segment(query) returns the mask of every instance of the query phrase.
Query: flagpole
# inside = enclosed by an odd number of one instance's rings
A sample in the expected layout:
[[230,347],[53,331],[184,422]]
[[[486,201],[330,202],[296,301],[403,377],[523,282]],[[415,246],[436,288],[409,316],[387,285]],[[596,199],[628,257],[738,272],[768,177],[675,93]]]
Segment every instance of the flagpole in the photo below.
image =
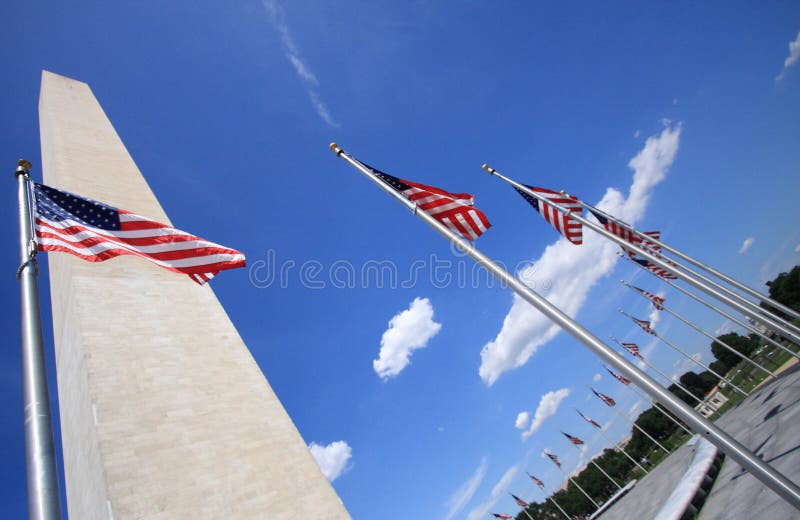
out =
[[750,324],[735,317],[723,310],[706,301],[684,288],[667,279],[662,278],[651,272],[641,265],[621,253],[616,253],[620,256],[626,258],[632,263],[641,269],[655,276],[660,280],[681,292],[699,303],[712,310],[729,320],[757,335],[774,346],[775,346],[788,353],[794,357],[800,359],[800,354],[794,352],[790,349],[765,334]]
[[[637,395],[637,397],[650,404],[665,416],[668,418],[678,426],[684,430],[687,434],[691,435],[693,433],[677,420],[665,411],[658,403],[654,401],[650,401],[644,396],[638,392],[634,386],[620,382],[621,383],[628,388]],[[601,365],[607,370],[611,370],[604,365]]]
[[[669,308],[662,303],[659,310],[664,310],[695,330],[720,345],[745,361],[756,367],[770,376],[774,379],[776,374],[755,361],[746,356],[720,339],[715,337],[711,334]],[[631,289],[636,290],[638,289],[628,284],[625,280],[620,280],[621,283]]]
[[619,443],[615,443],[614,441],[604,434],[602,428],[598,428],[600,435],[610,444],[616,449],[620,450],[631,462],[644,472],[644,474],[650,473],[642,466],[630,455],[623,448],[618,446]]
[[[680,381],[670,377],[653,365],[648,362],[641,354],[633,356],[639,359],[649,368],[653,370],[667,380],[674,384],[700,404],[705,404],[711,408],[716,412],[718,409],[709,403],[706,403],[705,399],[701,399],[695,395],[679,382]],[[622,347],[625,348],[615,337],[611,336],[610,338]]]
[[[795,319],[800,319],[800,313],[791,308],[780,303],[731,277],[724,274],[710,266],[697,260],[690,256],[683,253],[679,250],[670,246],[659,239],[654,238],[639,231],[632,226],[601,210],[581,200],[576,198],[577,202],[590,211],[596,212],[620,225],[629,229],[639,237],[660,247],[669,252],[724,281],[729,284],[769,305],[774,309],[779,310],[791,316]],[[566,192],[561,192],[568,196]]]
[[[592,459],[590,459],[590,463],[592,464],[621,491],[622,487],[611,477]],[[570,440],[570,442],[575,448],[578,452],[582,454],[580,448],[574,444]]]
[[530,520],[534,520],[532,516],[528,512],[526,507],[523,507],[522,510],[528,517]]
[[[600,506],[595,502],[587,492],[581,488],[573,478],[569,476],[560,464],[556,464],[556,465],[565,477],[577,487],[586,498],[590,500],[598,510]],[[544,453],[547,454],[546,450]],[[555,461],[552,462],[555,464]]]
[[669,455],[671,452],[668,450],[655,439],[651,436],[626,415],[616,409],[616,405],[612,406],[608,406],[618,415],[624,419],[637,429],[644,435]]
[[416,206],[378,178],[362,165],[353,159],[333,142],[330,147],[335,154],[343,159],[400,203],[411,210],[415,215],[463,251],[475,261],[557,325],[583,344],[596,355],[621,372],[641,388],[660,401],[695,430],[701,432],[722,451],[735,460],[764,484],[792,504],[795,508],[800,509],[800,488],[786,477],[756,456],[742,444],[699,414],[685,403],[672,394],[610,347],[546,299],[528,287],[470,244],[424,211],[414,211]]
[[[652,263],[678,276],[689,284],[718,299],[745,315],[757,320],[768,323],[800,345],[800,331],[794,332],[757,311],[750,308],[747,304],[753,305],[749,300],[741,302],[722,292],[732,293],[737,299],[741,296],[721,287],[721,292],[713,287],[716,283],[701,275],[679,264],[672,262],[668,263],[645,248],[641,248],[625,240],[610,232],[603,227],[585,218],[577,212],[573,212],[551,201],[527,187],[501,174],[484,163],[483,169],[523,192],[548,205],[621,246],[633,251]],[[763,310],[754,305],[759,311]]]
[[546,499],[549,499],[556,507],[567,519],[568,520],[572,520],[572,519],[558,504],[553,497],[549,496],[545,491],[543,486],[539,486],[543,494],[545,495]]
[[[695,359],[683,350],[673,343],[661,336],[651,329],[650,335],[651,334],[676,351],[686,358],[692,361],[699,366],[700,366],[721,380],[725,382],[745,397],[749,395],[737,386],[731,381],[719,374],[708,366],[701,362]],[[628,317],[636,323],[633,317],[625,312],[621,309],[617,309],[620,313]]]
[[29,185],[31,163],[20,159],[15,175],[18,183],[20,246],[20,266],[17,272],[20,285],[23,386],[24,394],[26,471],[27,477],[28,513],[30,520],[52,520],[61,519],[58,477],[48,388],[47,383],[37,282],[38,266],[36,259],[36,244],[34,239]]

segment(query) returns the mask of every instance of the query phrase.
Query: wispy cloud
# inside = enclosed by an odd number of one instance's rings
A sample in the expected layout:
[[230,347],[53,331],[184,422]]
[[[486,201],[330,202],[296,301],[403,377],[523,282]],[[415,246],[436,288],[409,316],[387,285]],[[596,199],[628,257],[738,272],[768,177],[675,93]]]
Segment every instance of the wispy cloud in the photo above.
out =
[[795,64],[800,58],[800,31],[799,31],[795,40],[789,42],[789,55],[785,59],[782,70],[776,78],[775,77],[776,81],[783,79],[787,70]]
[[561,403],[570,393],[569,388],[563,388],[558,390],[549,392],[543,395],[536,410],[530,427],[527,431],[522,433],[522,440],[525,441],[532,435],[550,418],[556,414]]
[[485,517],[494,506],[502,495],[507,491],[509,486],[519,470],[519,465],[514,465],[507,469],[495,485],[492,490],[488,499],[470,511],[466,520],[479,520]]
[[515,427],[521,430],[526,428],[530,419],[530,415],[528,411],[524,411],[519,413],[516,419],[515,423]]
[[753,237],[747,237],[743,242],[738,252],[739,255],[746,253],[751,247],[755,240],[755,238]]
[[352,450],[346,441],[336,441],[326,445],[322,445],[312,442],[309,446],[309,450],[327,479],[332,482],[353,466],[350,463],[352,456]]
[[484,478],[488,467],[488,459],[484,456],[481,460],[478,466],[470,478],[461,485],[450,497],[447,502],[448,511],[443,520],[449,520],[455,517],[466,505],[471,499],[475,493],[478,487]]
[[602,379],[602,375],[600,373],[596,373],[593,377],[593,382],[597,383],[598,382]]
[[[522,280],[534,281],[546,288],[540,293],[573,318],[582,307],[590,290],[600,278],[608,274],[617,262],[616,245],[593,232],[586,231],[583,245],[575,246],[563,238],[547,246],[541,258],[531,263],[532,267],[521,270],[518,274]],[[537,350],[556,336],[560,329],[542,314],[534,311],[528,303],[516,296],[497,336],[482,348],[479,375],[487,385],[492,385],[504,372],[524,365]],[[598,205],[602,209],[632,224],[643,216],[654,187],[664,179],[677,154],[682,125],[668,123],[662,132],[647,139],[644,146],[628,164],[635,174],[627,197],[614,188],[608,188]]]
[[329,126],[337,128],[340,126],[334,119],[329,109],[321,99],[318,91],[319,81],[307,63],[303,59],[286,21],[284,9],[277,0],[261,0],[274,28],[278,32],[285,56],[292,66],[305,88],[310,99],[312,105],[319,116]]
[[410,363],[409,359],[413,351],[425,347],[430,339],[438,333],[442,325],[433,321],[433,308],[428,298],[415,298],[411,303],[408,309],[396,314],[390,321],[387,329],[383,334],[378,359],[373,360],[373,368],[380,377],[385,380],[396,376]]

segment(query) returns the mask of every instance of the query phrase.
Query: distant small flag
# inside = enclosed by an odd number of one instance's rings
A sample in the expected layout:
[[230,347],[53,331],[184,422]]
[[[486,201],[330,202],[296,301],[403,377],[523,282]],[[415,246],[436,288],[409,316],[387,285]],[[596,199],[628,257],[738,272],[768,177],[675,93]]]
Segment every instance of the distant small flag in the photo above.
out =
[[663,310],[664,298],[653,294],[640,288],[634,286],[630,286],[648,299],[653,305],[657,310]]
[[[606,370],[615,378],[620,382],[625,385],[627,385],[631,384],[631,380],[621,375],[614,372],[608,368],[606,366]],[[637,349],[638,351],[638,346]]]
[[438,188],[397,178],[369,166],[361,161],[362,165],[394,189],[402,194],[421,209],[453,231],[468,240],[473,241],[485,232],[491,225],[484,213],[474,207],[474,196],[466,193],[451,193]]
[[495,518],[506,520],[513,518],[511,515],[507,514],[492,513]]
[[520,507],[528,507],[529,503],[526,502],[515,495],[513,494],[511,494],[512,497]]
[[580,445],[585,444],[583,440],[577,437],[568,434],[562,431],[562,434],[566,437],[575,445]]
[[32,183],[35,205],[35,230],[39,250],[68,253],[91,262],[99,262],[125,255],[132,255],[144,258],[170,271],[186,274],[195,282],[202,285],[221,271],[245,266],[245,255],[239,251],[230,249],[133,213],[87,198],[37,183]]
[[549,453],[546,452],[547,457],[558,467],[560,468],[562,467],[556,455]]
[[602,428],[600,424],[594,420],[589,417],[584,415],[583,413],[578,410],[579,415],[585,420],[597,428]]
[[638,325],[647,333],[653,335],[655,335],[655,331],[653,330],[651,326],[651,322],[646,320],[641,320],[632,317],[632,320]]
[[534,476],[529,473],[527,473],[528,475],[533,481],[536,485],[540,487],[544,487],[544,483],[541,480]]
[[627,350],[635,357],[639,357],[639,348],[637,344],[633,343],[622,343],[622,346]]
[[[576,245],[582,245],[582,225],[577,220],[573,219],[557,210],[549,204],[543,203],[536,198],[515,187],[516,191],[543,216],[545,220],[549,223],[561,234],[567,238],[567,240]],[[558,205],[570,211],[580,214],[582,207],[575,197],[569,197],[548,189],[529,186],[525,186],[529,189],[541,195],[554,204]]]
[[616,403],[614,399],[593,389],[594,388],[590,388],[593,393],[598,397],[606,404],[613,407]]
[[657,276],[664,279],[679,279],[676,275],[663,268],[652,263],[644,259],[638,258],[634,258],[633,261],[641,265],[641,266]]

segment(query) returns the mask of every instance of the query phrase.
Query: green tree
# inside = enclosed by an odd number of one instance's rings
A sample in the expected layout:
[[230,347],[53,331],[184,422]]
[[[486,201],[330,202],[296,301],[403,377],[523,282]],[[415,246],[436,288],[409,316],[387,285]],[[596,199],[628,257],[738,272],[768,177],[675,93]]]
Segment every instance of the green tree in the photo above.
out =
[[[719,340],[724,342],[732,348],[739,352],[747,358],[759,345],[759,339],[757,335],[742,336],[734,332],[718,336]],[[712,354],[726,367],[725,371],[719,373],[723,374],[738,364],[742,360],[739,356],[727,349],[717,341],[714,341],[711,346]]]
[[[800,311],[800,266],[796,266],[789,272],[780,273],[774,280],[766,283],[769,287],[769,296],[773,299],[793,309]],[[773,310],[767,305],[762,303],[761,306]],[[779,313],[785,318],[787,317],[784,313]]]

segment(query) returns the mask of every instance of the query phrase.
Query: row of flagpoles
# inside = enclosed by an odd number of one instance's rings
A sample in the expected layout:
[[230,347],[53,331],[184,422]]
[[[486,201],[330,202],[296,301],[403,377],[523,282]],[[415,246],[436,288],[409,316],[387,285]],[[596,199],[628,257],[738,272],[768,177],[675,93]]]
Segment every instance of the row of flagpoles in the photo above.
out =
[[[796,508],[800,510],[800,487],[670,392],[651,377],[550,302],[474,247],[472,242],[490,227],[488,219],[474,205],[474,197],[468,194],[452,194],[441,189],[397,178],[375,169],[356,159],[332,142],[331,150],[465,253],[523,299],[633,383],[691,428],[714,444],[754,476]],[[568,193],[527,186],[510,179],[487,165],[483,165],[483,169],[515,188],[539,213],[569,241],[577,245],[582,244],[582,227],[589,228],[622,247],[632,261],[665,281],[680,280],[742,314],[754,323],[754,328],[761,324],[800,346],[800,329],[784,318],[674,259],[664,256],[666,251],[757,299],[763,304],[795,318],[800,318],[800,314],[720,273],[665,244],[657,232],[644,233]],[[591,212],[600,224],[581,216],[582,207]],[[681,352],[679,348],[653,331],[648,331],[666,344]],[[626,346],[630,353],[641,359],[637,346],[636,353]],[[747,394],[727,381],[736,391]],[[723,376],[714,374],[726,382]]]

